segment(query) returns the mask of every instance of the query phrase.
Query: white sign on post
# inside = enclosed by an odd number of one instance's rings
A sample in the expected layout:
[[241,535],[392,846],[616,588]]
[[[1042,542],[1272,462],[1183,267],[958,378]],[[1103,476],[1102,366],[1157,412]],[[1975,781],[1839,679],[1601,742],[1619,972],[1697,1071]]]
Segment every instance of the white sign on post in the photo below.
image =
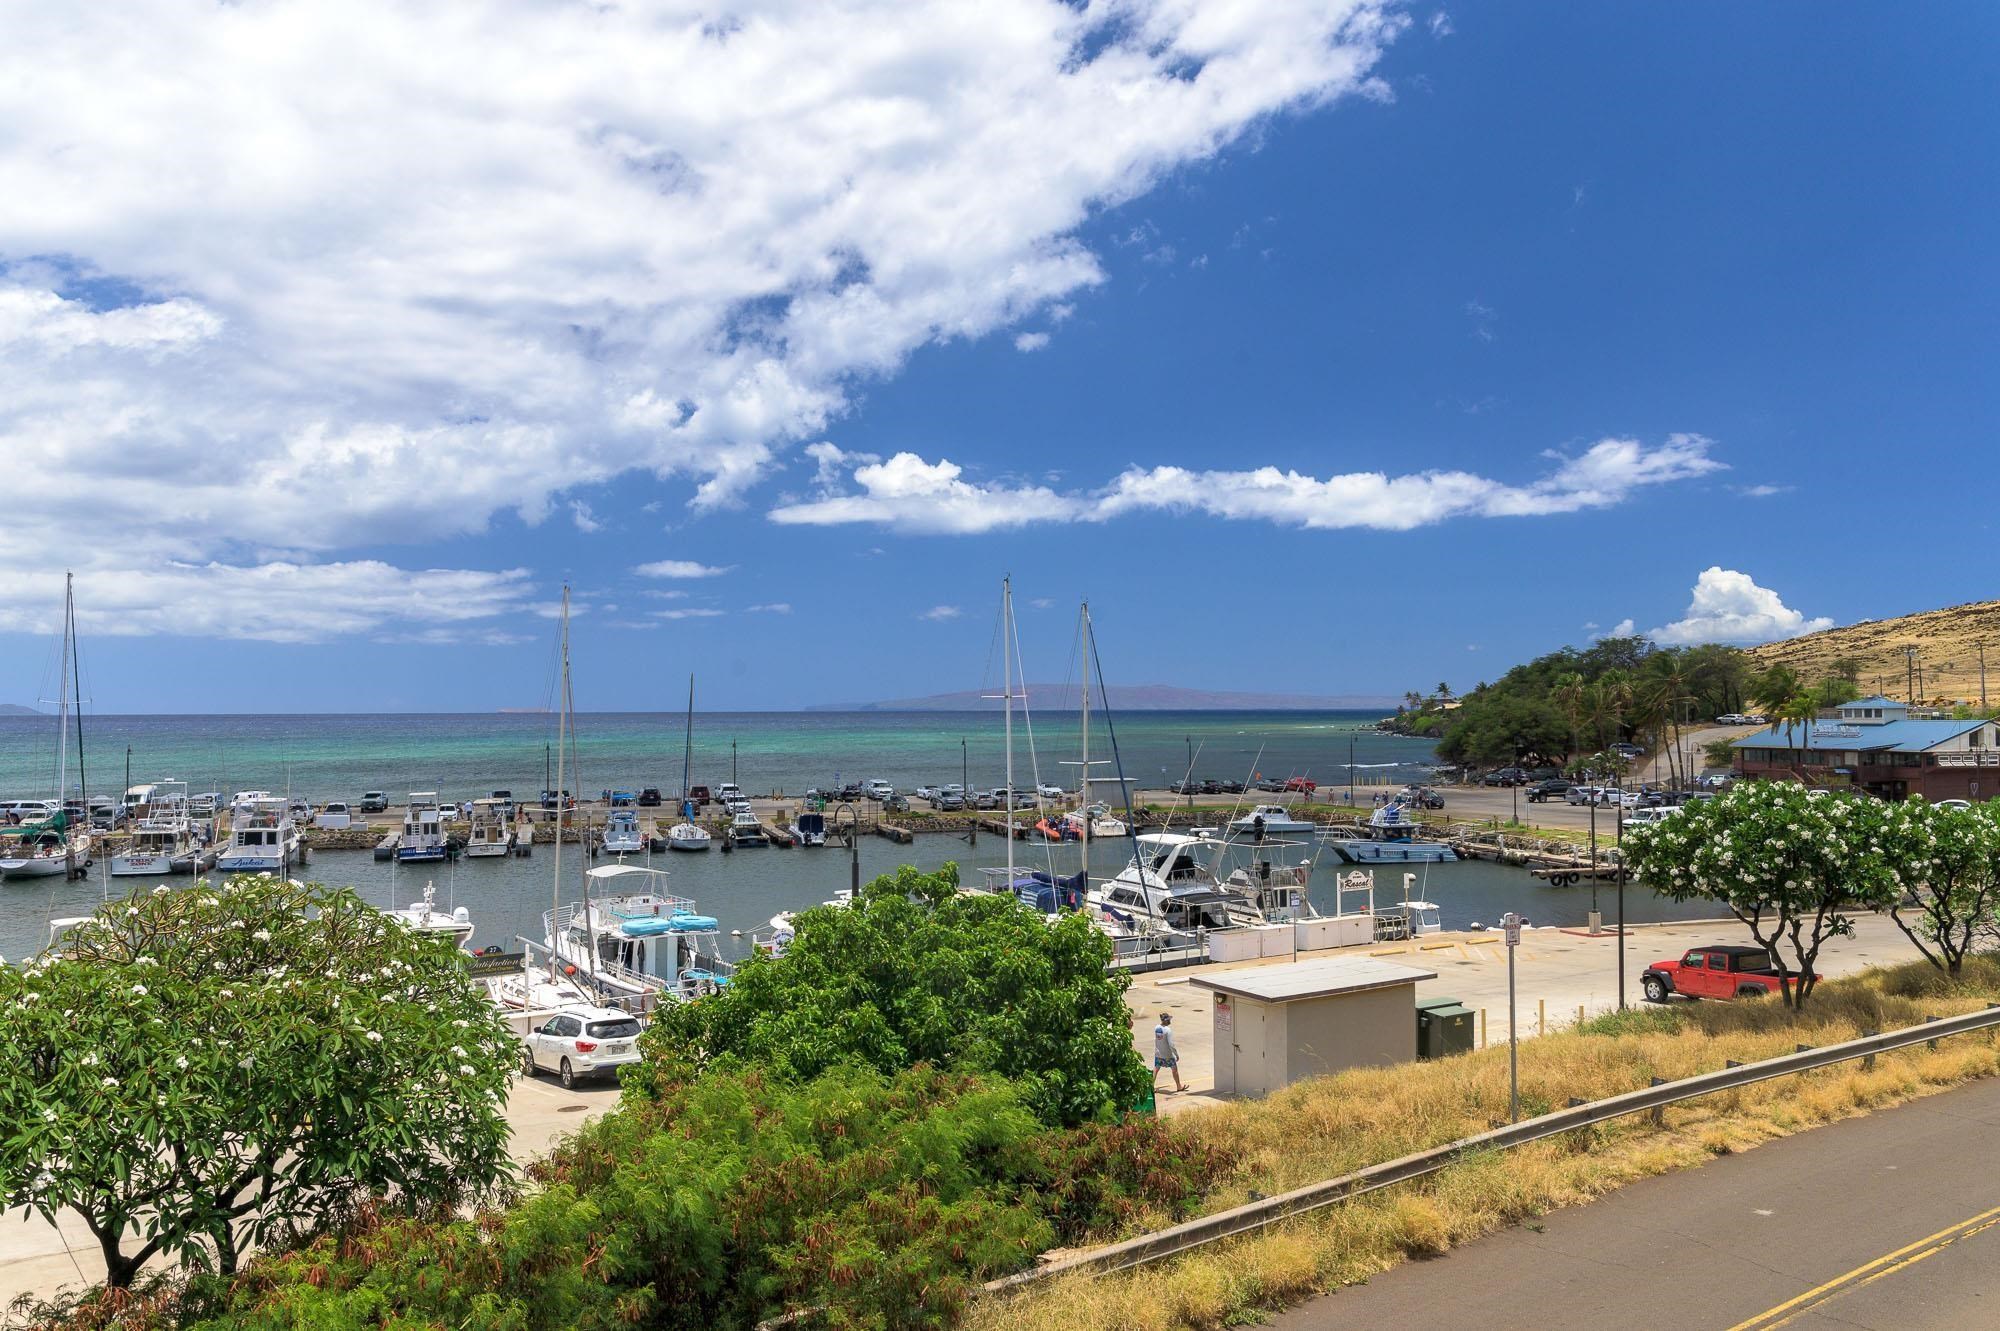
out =
[[1509,949],[1519,946],[1523,921],[1519,913],[1515,912],[1507,912],[1502,919],[1502,925],[1505,937],[1505,944]]

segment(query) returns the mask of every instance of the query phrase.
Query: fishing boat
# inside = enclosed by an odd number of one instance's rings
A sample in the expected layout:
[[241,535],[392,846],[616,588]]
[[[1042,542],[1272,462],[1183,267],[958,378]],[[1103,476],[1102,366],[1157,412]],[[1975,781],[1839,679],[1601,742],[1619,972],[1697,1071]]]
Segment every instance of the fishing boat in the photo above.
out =
[[[112,876],[162,876],[203,871],[214,863],[215,852],[187,812],[188,803],[185,782],[164,781],[128,790],[126,805],[146,810],[145,815],[131,826],[126,848],[111,857],[109,872]],[[134,792],[143,792],[143,799],[134,801]]]
[[1228,899],[1220,890],[1205,856],[1212,856],[1217,846],[1204,838],[1173,832],[1138,834],[1133,858],[1115,877],[1089,893],[1090,906],[1107,919],[1128,925],[1146,919],[1176,930],[1227,929],[1239,923],[1231,916]]
[[826,844],[827,834],[826,818],[823,812],[813,811],[801,811],[795,817],[790,829],[800,846],[821,847]]
[[240,800],[232,808],[229,843],[218,856],[216,868],[225,873],[244,872],[285,873],[304,858],[301,834],[290,814],[287,801],[280,797],[265,795]]
[[691,797],[691,756],[692,708],[694,697],[694,679],[690,674],[684,745],[683,781],[680,798],[681,821],[669,828],[667,838],[669,848],[678,851],[698,852],[708,850],[713,842],[709,831],[693,821],[695,807]]
[[604,852],[614,855],[638,854],[646,849],[645,840],[641,833],[636,813],[632,809],[616,808],[610,812],[603,834],[601,847]]
[[767,845],[767,837],[761,822],[753,812],[745,810],[734,814],[726,834],[729,848]]
[[483,798],[472,801],[470,807],[468,840],[462,851],[463,856],[473,858],[505,857],[514,845],[514,831],[508,817],[510,799]]
[[1398,799],[1375,808],[1361,830],[1366,835],[1350,840],[1332,840],[1328,842],[1337,852],[1352,862],[1364,864],[1454,862],[1458,856],[1448,844],[1419,839],[1424,829],[1409,807]]
[[436,792],[411,792],[395,850],[395,858],[398,863],[441,862],[450,856],[450,847],[444,831],[441,810],[437,807]]
[[[61,654],[58,665],[59,691],[56,809],[49,817],[0,830],[0,879],[15,880],[73,874],[90,863],[89,801],[84,774],[79,658],[76,649],[73,575],[66,574]],[[76,745],[76,795],[70,796],[69,745],[73,720]]]
[[1074,839],[1082,840],[1086,837],[1116,837],[1126,835],[1129,829],[1127,824],[1113,814],[1106,803],[1097,801],[1079,810],[1072,811],[1064,815],[1064,820],[1072,831]]
[[427,880],[421,900],[403,908],[386,909],[381,913],[421,933],[450,937],[456,946],[463,946],[473,933],[473,924],[467,907],[457,907],[448,911],[439,908],[435,901],[435,885]]

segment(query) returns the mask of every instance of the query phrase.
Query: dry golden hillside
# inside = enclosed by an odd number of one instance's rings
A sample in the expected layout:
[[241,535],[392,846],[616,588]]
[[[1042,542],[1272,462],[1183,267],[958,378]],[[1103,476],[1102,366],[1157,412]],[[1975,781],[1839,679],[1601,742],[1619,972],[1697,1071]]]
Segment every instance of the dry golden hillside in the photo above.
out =
[[1981,701],[1980,641],[1986,642],[1988,700],[2000,703],[2000,600],[1966,604],[1894,618],[1854,624],[1750,649],[1750,654],[1762,664],[1785,663],[1809,682],[1831,672],[1831,662],[1850,657],[1860,662],[1860,686],[1899,700],[1910,699],[1910,661],[1905,649],[1914,648],[1918,701],[1941,703]]

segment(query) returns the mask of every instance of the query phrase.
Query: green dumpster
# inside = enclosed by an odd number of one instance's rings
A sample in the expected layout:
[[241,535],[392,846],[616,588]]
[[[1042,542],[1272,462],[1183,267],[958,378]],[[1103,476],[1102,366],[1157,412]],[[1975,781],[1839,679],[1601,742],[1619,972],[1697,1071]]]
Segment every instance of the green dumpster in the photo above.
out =
[[1419,1059],[1433,1059],[1455,1054],[1471,1052],[1474,1047],[1474,1013],[1456,998],[1440,997],[1420,1001],[1416,1006],[1417,1036],[1417,1050]]

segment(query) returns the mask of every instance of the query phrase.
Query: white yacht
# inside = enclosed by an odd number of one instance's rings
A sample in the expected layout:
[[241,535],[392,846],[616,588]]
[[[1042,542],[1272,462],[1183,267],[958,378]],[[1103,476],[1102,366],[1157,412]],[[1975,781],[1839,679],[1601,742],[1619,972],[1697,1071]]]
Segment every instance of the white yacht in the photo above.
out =
[[64,874],[72,864],[72,849],[75,853],[74,863],[85,866],[90,863],[87,838],[78,837],[74,846],[63,831],[67,818],[42,824],[3,829],[5,835],[0,838],[0,878],[8,881]]
[[591,1000],[581,987],[566,979],[555,978],[531,969],[491,979],[487,983],[489,993],[496,1004],[504,1008],[532,1011],[546,1011],[571,1006],[589,1004]]
[[1282,805],[1265,804],[1256,806],[1250,813],[1231,821],[1228,825],[1231,836],[1240,839],[1260,839],[1264,837],[1313,837],[1319,829],[1316,823],[1298,818]]
[[810,811],[801,811],[795,817],[790,830],[800,846],[821,847],[825,845],[827,833],[825,816],[822,812]]
[[395,859],[400,863],[433,862],[445,860],[449,855],[449,845],[443,829],[442,814],[437,805],[435,792],[412,792],[395,850]]
[[1233,928],[1228,898],[1219,889],[1210,866],[1204,860],[1215,855],[1220,843],[1182,833],[1158,832],[1138,835],[1136,856],[1114,878],[1089,893],[1088,900],[1102,918],[1128,926],[1142,920],[1152,920],[1176,930]]
[[636,893],[590,897],[544,913],[545,943],[557,961],[561,976],[633,1010],[648,1011],[659,1003],[695,998],[726,983],[732,968],[716,955],[717,920],[695,913],[693,900],[662,894]]
[[730,847],[759,846],[767,844],[767,838],[761,822],[754,813],[746,810],[734,813],[727,835]]
[[513,846],[514,833],[507,816],[507,799],[483,798],[471,801],[469,819],[469,839],[462,853],[468,857],[478,858],[506,856]]
[[203,871],[213,865],[217,856],[204,829],[188,815],[188,799],[184,782],[165,781],[129,789],[125,802],[126,808],[143,810],[143,815],[131,824],[126,848],[111,858],[109,871],[112,876],[162,876]]
[[466,907],[457,907],[448,912],[436,907],[434,883],[426,881],[422,899],[404,908],[383,910],[384,914],[417,931],[450,937],[456,945],[462,946],[471,938],[473,923]]
[[637,854],[646,850],[645,841],[640,830],[636,813],[628,808],[611,810],[603,833],[602,848],[605,853],[616,855]]
[[684,820],[670,828],[667,837],[670,849],[678,851],[706,851],[712,846],[712,836],[707,829],[691,821]]
[[245,791],[232,805],[230,841],[218,857],[217,868],[223,872],[251,872],[284,873],[304,859],[300,833],[289,812],[287,801],[281,797]]

